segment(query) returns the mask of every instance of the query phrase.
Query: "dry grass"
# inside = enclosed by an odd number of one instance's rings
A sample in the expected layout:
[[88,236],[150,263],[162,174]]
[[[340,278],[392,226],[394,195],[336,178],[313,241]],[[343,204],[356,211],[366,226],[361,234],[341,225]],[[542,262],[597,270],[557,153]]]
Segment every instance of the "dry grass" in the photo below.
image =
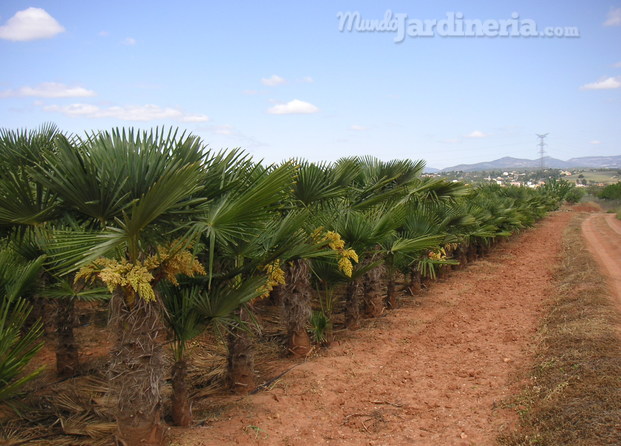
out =
[[112,444],[111,435],[115,428],[109,402],[106,396],[108,389],[106,381],[101,377],[91,375],[74,378],[50,385],[25,396],[20,403],[20,413],[6,412],[0,422],[0,444],[10,446],[25,445],[48,446],[104,446]]
[[595,263],[586,250],[581,234],[580,225],[583,218],[576,218],[567,229],[564,238],[563,261],[556,274],[557,292],[549,306],[540,330],[539,344],[536,349],[534,365],[530,371],[530,385],[514,403],[521,417],[521,426],[518,431],[500,438],[498,443],[511,446],[524,445],[621,445],[621,341],[619,337],[620,317],[612,302],[604,280]]

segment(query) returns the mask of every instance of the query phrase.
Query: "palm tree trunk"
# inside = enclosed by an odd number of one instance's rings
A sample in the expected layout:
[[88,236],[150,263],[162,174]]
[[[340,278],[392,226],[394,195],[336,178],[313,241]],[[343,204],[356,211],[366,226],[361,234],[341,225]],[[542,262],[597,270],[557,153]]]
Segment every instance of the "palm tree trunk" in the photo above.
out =
[[384,297],[381,285],[381,277],[384,271],[383,264],[374,268],[365,274],[363,282],[364,286],[364,306],[366,315],[370,317],[378,317],[382,315],[385,309],[384,302]]
[[447,278],[448,274],[448,266],[446,265],[438,265],[438,269],[436,277],[437,280],[442,280]]
[[420,272],[417,268],[412,268],[411,272],[410,273],[410,282],[409,289],[411,294],[414,295],[420,292],[420,291],[422,287],[421,279],[422,279]]
[[465,268],[468,262],[467,253],[466,247],[460,245],[460,253],[459,258],[460,264],[460,268]]
[[130,305],[122,289],[117,289],[111,300],[111,324],[114,337],[114,346],[111,353],[110,380],[111,391],[116,399],[116,408],[117,430],[115,434],[116,444],[120,446],[159,446],[163,444],[164,432],[161,416],[161,398],[160,391],[163,374],[163,355],[162,346],[157,338],[162,328],[159,301],[147,302],[137,296]]
[[387,290],[386,303],[389,309],[394,309],[397,307],[396,290],[396,285],[395,280],[394,273],[391,273],[388,278],[387,285]]
[[360,314],[360,292],[361,284],[359,279],[350,281],[347,285],[346,292],[345,315],[345,324],[348,329],[355,329],[359,328]]
[[467,255],[467,259],[469,263],[473,262],[477,260],[477,250],[474,242],[471,242],[469,246],[468,247]]
[[65,378],[73,376],[77,373],[79,365],[78,350],[74,334],[75,306],[74,300],[69,298],[60,298],[55,300],[56,312],[56,365],[58,377]]
[[286,286],[286,291],[283,297],[283,310],[284,319],[287,330],[289,349],[295,357],[304,357],[310,352],[311,344],[307,328],[310,317],[312,313],[311,308],[311,298],[312,294],[310,282],[310,268],[309,261],[305,259],[297,259],[291,263],[287,269]]
[[[251,334],[245,329],[238,326],[234,326],[229,330],[228,339],[227,378],[229,387],[236,393],[248,393],[256,388],[256,381],[254,367],[254,346]],[[241,321],[249,321],[247,310],[242,309],[238,310],[238,315]]]
[[172,417],[173,421],[176,426],[187,427],[191,426],[193,417],[192,414],[191,401],[187,386],[187,361],[184,359],[180,359],[174,363],[172,370],[172,395],[171,399],[172,405]]
[[459,263],[459,264],[451,266],[453,270],[459,270],[464,268],[467,263],[467,259],[465,247],[461,244],[456,248],[456,249],[454,253]]

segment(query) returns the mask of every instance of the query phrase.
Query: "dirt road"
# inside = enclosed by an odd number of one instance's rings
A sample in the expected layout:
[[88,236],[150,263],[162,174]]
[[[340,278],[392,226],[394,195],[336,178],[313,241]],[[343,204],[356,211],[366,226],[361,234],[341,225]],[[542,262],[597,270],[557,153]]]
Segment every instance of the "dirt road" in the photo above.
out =
[[583,222],[582,228],[583,234],[587,242],[589,249],[600,265],[602,270],[608,277],[609,283],[616,299],[617,306],[621,311],[621,220],[618,220],[614,214],[609,214],[597,213],[592,215]]
[[[204,427],[189,429],[175,429],[172,434],[175,445],[397,445],[492,445],[500,430],[516,421],[514,411],[502,408],[501,401],[517,390],[513,373],[528,362],[528,353],[545,299],[552,291],[552,271],[559,258],[563,231],[574,212],[556,212],[533,228],[496,248],[491,256],[451,275],[446,281],[434,285],[427,294],[404,301],[404,307],[388,313],[386,317],[368,321],[364,328],[353,333],[340,333],[338,341],[321,355],[297,366],[266,390],[230,405]],[[590,224],[603,224],[596,220]]]

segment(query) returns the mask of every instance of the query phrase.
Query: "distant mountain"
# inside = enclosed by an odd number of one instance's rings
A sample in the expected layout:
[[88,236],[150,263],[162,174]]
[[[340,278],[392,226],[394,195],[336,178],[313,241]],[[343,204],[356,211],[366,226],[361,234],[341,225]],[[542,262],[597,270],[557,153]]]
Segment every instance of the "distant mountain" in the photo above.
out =
[[[538,169],[540,166],[540,159],[533,160],[508,157],[504,157],[493,161],[470,164],[463,164],[441,169],[441,172],[462,171],[466,172],[496,170],[519,169]],[[600,156],[573,158],[567,161],[562,160],[549,157],[544,157],[544,165],[548,168],[564,169],[573,168],[621,168],[621,155],[617,156]]]
[[423,171],[425,173],[437,173],[441,171],[442,170],[431,167],[425,167]]
[[567,161],[576,167],[604,168],[621,168],[621,156],[593,156],[591,157],[587,157],[573,158]]

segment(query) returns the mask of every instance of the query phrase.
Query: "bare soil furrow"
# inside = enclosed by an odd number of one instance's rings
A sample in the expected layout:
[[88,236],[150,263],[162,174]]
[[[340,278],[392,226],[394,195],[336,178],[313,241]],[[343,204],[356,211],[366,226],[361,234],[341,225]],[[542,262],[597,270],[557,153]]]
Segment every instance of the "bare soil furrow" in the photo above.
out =
[[403,307],[378,319],[368,320],[362,330],[339,333],[338,340],[328,349],[294,368],[265,391],[244,398],[226,407],[213,407],[221,413],[204,427],[173,432],[175,445],[302,445],[306,444],[365,445],[493,445],[499,432],[514,425],[517,421],[514,411],[503,408],[502,402],[517,391],[520,383],[514,381],[515,372],[528,364],[530,344],[536,331],[545,300],[553,291],[552,273],[559,258],[563,231],[572,216],[571,212],[556,212],[533,228],[496,247],[490,256],[450,275],[448,279],[433,285],[430,291],[414,298],[402,297]]
[[590,216],[583,222],[582,229],[583,233],[590,251],[601,266],[602,270],[608,278],[611,289],[613,291],[617,306],[621,310],[621,226],[613,214],[606,214],[598,213]]

